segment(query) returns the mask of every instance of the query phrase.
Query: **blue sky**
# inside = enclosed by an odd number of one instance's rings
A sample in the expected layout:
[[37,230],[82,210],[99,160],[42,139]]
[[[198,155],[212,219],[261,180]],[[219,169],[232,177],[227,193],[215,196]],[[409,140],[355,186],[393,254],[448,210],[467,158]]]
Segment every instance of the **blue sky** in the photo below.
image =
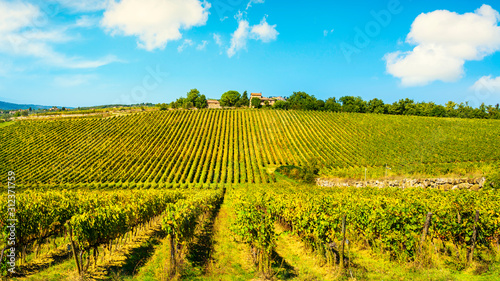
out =
[[366,100],[378,98],[391,103],[402,98],[411,98],[417,101],[432,101],[442,104],[450,100],[457,102],[469,101],[472,105],[500,103],[500,52],[499,1],[413,1],[409,0],[369,1],[314,1],[228,0],[130,0],[112,1],[102,0],[74,1],[66,0],[32,1],[25,0],[13,1],[0,0],[0,70],[0,101],[76,107],[115,103],[170,102],[195,87],[209,98],[217,98],[227,90],[262,92],[264,96],[289,96],[295,91],[304,91],[322,99],[347,95],[361,96]]

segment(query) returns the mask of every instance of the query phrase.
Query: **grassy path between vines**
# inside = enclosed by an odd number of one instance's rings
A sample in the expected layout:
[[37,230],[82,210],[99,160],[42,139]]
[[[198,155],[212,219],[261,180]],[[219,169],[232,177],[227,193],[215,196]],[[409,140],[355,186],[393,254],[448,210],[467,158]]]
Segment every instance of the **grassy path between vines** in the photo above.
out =
[[234,209],[232,205],[231,196],[226,196],[213,225],[213,251],[211,257],[206,266],[205,272],[204,276],[194,277],[185,276],[184,280],[248,280],[255,279],[258,275],[251,259],[249,247],[236,241],[230,229],[235,218]]

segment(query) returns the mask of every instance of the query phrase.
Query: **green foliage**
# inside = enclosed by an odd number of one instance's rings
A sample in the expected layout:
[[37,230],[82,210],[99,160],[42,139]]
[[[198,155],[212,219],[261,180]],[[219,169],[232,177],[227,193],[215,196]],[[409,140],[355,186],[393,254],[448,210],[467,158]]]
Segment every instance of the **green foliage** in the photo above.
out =
[[187,94],[186,102],[190,102],[194,104],[196,100],[200,95],[200,92],[196,89],[191,89]]
[[486,178],[485,186],[500,190],[500,168],[497,166],[494,170],[487,175]]
[[382,100],[375,98],[371,100],[370,100],[367,105],[367,112],[370,113],[382,114],[386,113],[386,110],[384,102]]
[[279,100],[275,102],[273,106],[273,109],[275,109],[288,110],[290,107],[290,103],[286,101]]
[[317,160],[313,160],[303,168],[296,166],[291,165],[283,166],[278,167],[275,171],[279,173],[295,180],[299,182],[306,183],[315,183],[315,180],[319,173],[319,169]]
[[252,98],[251,103],[252,108],[260,108],[261,106],[261,100],[258,98]]
[[205,96],[206,95],[201,95],[196,98],[195,103],[196,108],[200,109],[209,107],[208,106],[207,100]]
[[295,92],[288,98],[288,102],[289,102],[292,109],[303,110],[317,110],[318,108],[317,99],[313,96],[311,96],[304,92]]
[[200,92],[196,89],[191,89],[187,94],[186,98],[181,97],[174,102],[171,103],[170,107],[176,109],[174,108],[179,108],[190,109],[195,107],[199,109],[204,108],[206,108],[208,105],[205,95],[200,95]]
[[159,103],[158,105],[157,103],[157,108],[158,106],[160,110],[163,111],[168,109],[169,105],[168,105],[165,103]]
[[221,106],[226,107],[230,107],[235,106],[240,99],[240,93],[236,91],[232,90],[233,91],[228,91],[224,93],[221,97],[220,102]]
[[326,100],[325,105],[325,110],[333,112],[341,112],[341,106],[340,102],[337,101],[335,97],[334,97]]
[[255,262],[258,266],[260,272],[269,277],[271,274],[272,253],[276,246],[277,236],[275,232],[274,225],[275,220],[272,213],[268,208],[268,202],[261,199],[265,196],[256,196],[249,190],[241,190],[235,191],[236,203],[235,207],[236,215],[236,219],[232,227],[232,231],[240,238],[242,242],[249,244],[252,248],[252,254]]
[[361,97],[346,96],[342,96],[339,100],[342,104],[342,112],[344,112],[365,113],[367,105],[365,101],[363,101]]
[[[338,245],[342,238],[342,216],[346,214],[347,228],[347,239],[353,242],[369,243],[372,249],[389,253],[392,259],[405,262],[418,259],[418,250],[423,226],[428,212],[433,212],[431,225],[428,234],[428,240],[435,240],[470,249],[476,209],[481,214],[477,226],[476,249],[490,249],[495,246],[495,239],[500,233],[500,194],[495,191],[472,192],[467,190],[461,190],[446,192],[433,189],[367,188],[346,187],[340,188],[322,188],[281,183],[268,186],[253,187],[250,195],[266,203],[267,210],[272,213],[274,218],[288,227],[325,258],[331,264],[336,261],[332,257],[332,250],[339,250]],[[456,259],[455,252],[449,258]],[[464,254],[460,259],[466,259]]]
[[236,107],[248,107],[250,102],[249,100],[247,91],[244,91],[240,98],[236,104]]

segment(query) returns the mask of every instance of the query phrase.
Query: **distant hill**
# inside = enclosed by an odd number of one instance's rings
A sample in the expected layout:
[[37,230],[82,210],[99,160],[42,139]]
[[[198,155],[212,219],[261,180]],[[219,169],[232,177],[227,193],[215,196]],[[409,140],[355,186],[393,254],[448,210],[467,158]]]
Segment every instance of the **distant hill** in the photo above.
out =
[[19,104],[11,103],[0,101],[0,109],[3,110],[8,110],[29,109],[30,107],[34,110],[39,109],[49,109],[53,106],[46,106],[30,104]]

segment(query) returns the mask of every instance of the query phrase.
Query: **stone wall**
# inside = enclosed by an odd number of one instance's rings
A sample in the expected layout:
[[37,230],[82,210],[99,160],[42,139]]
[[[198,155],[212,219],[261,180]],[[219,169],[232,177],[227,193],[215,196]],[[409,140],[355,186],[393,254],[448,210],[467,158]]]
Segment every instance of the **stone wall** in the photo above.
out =
[[410,187],[435,188],[444,190],[461,189],[467,189],[478,190],[484,186],[485,178],[470,179],[466,178],[455,178],[413,179],[391,180],[378,180],[358,181],[344,181],[337,179],[317,178],[316,181],[317,185],[327,187],[334,187],[351,186],[362,187],[366,186],[379,187],[399,187],[403,188]]

